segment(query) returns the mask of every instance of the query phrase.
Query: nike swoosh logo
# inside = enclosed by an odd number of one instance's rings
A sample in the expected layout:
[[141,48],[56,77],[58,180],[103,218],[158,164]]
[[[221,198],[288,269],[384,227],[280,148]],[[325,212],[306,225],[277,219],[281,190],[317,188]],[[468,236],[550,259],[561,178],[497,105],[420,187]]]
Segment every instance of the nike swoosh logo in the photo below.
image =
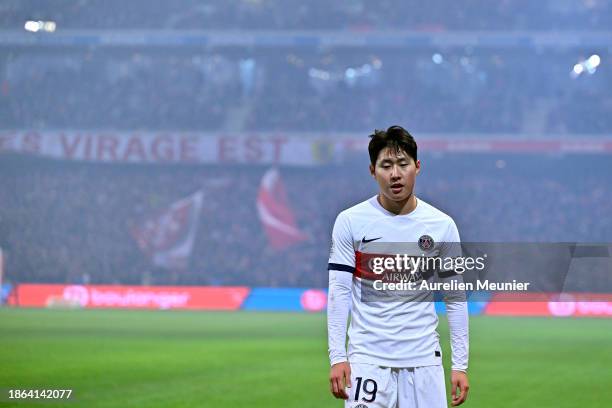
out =
[[375,238],[371,239],[366,239],[365,236],[362,239],[362,243],[368,243],[374,241],[375,241],[382,238],[382,237]]

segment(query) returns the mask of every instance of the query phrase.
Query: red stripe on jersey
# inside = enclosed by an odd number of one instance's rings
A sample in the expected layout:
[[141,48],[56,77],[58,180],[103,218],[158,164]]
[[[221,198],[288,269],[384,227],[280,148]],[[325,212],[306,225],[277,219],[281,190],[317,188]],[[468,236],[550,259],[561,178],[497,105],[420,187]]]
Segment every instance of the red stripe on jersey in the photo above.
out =
[[390,257],[390,255],[380,254],[373,254],[367,253],[365,254],[359,251],[355,251],[355,276],[361,278],[361,279],[372,280],[372,281],[382,279],[383,274],[378,274],[373,272],[369,262],[372,258],[379,257]]

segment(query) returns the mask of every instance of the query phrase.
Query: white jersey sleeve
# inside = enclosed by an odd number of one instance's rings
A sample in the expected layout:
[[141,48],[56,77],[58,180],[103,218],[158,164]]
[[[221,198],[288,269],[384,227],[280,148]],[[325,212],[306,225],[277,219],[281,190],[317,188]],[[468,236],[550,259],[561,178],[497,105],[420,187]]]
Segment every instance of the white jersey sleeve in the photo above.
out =
[[332,236],[332,240],[330,252],[328,269],[348,272],[352,274],[355,270],[355,248],[349,218],[343,211],[337,216],[333,229]]
[[[453,291],[453,293],[448,293],[444,296],[450,333],[451,351],[451,370],[466,371],[468,367],[469,343],[469,323],[467,303],[464,291]],[[451,219],[444,244],[444,250],[440,255],[443,257],[456,257],[461,256],[460,238],[458,230],[455,223]],[[461,274],[451,274],[445,275],[440,276],[441,281],[446,281],[455,280],[459,282],[463,282],[463,278]]]
[[347,324],[352,302],[351,296],[353,276],[355,269],[355,254],[352,235],[348,218],[342,212],[337,218],[333,230],[331,247],[328,267],[329,273],[328,307],[327,312],[329,356],[331,365],[348,360],[346,349]]

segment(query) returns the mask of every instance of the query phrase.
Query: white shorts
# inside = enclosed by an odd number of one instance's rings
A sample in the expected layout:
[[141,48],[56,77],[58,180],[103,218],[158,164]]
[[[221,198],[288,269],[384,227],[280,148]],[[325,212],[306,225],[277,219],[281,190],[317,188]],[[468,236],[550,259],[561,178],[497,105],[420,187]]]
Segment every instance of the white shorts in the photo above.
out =
[[360,363],[351,363],[351,388],[346,388],[349,399],[345,401],[345,408],[447,408],[446,391],[443,366],[439,365],[408,368],[392,368]]

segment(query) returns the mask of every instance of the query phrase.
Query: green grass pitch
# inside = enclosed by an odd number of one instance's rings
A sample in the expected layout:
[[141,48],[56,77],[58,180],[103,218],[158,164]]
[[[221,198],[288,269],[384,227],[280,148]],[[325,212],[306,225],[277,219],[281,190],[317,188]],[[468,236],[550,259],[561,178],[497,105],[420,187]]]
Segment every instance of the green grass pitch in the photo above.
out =
[[[44,404],[0,402],[0,406],[35,407],[262,407],[342,407],[329,393],[325,316],[321,314],[230,312],[5,309],[0,309],[0,387],[5,395],[8,388],[72,388],[77,401],[66,403],[51,402]],[[562,407],[573,408],[609,406],[612,396],[612,320],[491,317],[471,317],[470,394],[465,407]],[[448,373],[449,361],[448,328],[442,316],[439,331],[443,340],[445,366]]]

